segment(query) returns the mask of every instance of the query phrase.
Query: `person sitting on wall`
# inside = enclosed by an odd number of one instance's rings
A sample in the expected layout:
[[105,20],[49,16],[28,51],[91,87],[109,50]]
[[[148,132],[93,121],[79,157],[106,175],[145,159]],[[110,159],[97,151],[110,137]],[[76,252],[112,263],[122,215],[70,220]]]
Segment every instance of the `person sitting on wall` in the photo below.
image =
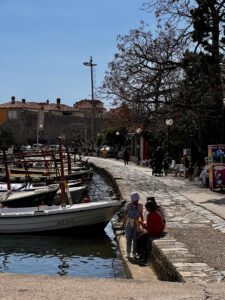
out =
[[165,225],[166,223],[165,213],[163,209],[156,201],[156,200],[154,196],[148,196],[147,198],[147,202],[150,201],[154,202],[156,205],[156,210],[159,211],[160,214]]
[[156,203],[157,202],[151,201],[153,200],[148,200],[145,205],[145,207],[148,213],[146,221],[140,223],[143,229],[143,231],[140,235],[137,240],[137,251],[139,258],[140,259],[145,261],[148,260],[151,250],[151,243],[153,239],[153,238],[160,237],[162,234],[165,228],[165,220],[162,216],[160,212]]

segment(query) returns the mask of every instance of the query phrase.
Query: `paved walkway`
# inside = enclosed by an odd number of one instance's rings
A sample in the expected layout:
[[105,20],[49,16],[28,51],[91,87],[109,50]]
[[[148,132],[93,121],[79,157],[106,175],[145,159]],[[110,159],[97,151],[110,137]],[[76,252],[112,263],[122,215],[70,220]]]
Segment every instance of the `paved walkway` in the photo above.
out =
[[166,213],[167,224],[166,229],[167,235],[159,240],[155,241],[157,246],[166,258],[174,267],[181,277],[185,282],[220,282],[224,280],[225,272],[225,193],[212,192],[210,189],[203,187],[198,179],[191,183],[188,179],[181,177],[175,177],[171,175],[160,177],[152,176],[152,172],[150,168],[141,166],[131,163],[127,166],[120,160],[89,157],[89,161],[106,170],[114,177],[121,193],[123,199],[129,201],[131,191],[139,191],[143,205],[146,201],[147,196],[155,196],[156,200],[164,209]]
[[168,282],[150,279],[152,272],[147,272],[147,268],[134,265],[132,270],[135,274],[134,279],[106,279],[41,276],[6,274],[0,274],[0,298],[4,300],[21,299],[25,300],[56,299],[63,300],[82,299],[94,300],[119,299],[147,300],[151,299],[174,300],[188,299],[198,300],[207,299],[220,300],[225,299],[225,283],[223,279],[225,267],[224,251],[225,239],[225,225],[224,221],[225,215],[225,195],[213,192],[200,186],[198,182],[192,184],[186,179],[169,177],[152,177],[150,169],[132,164],[124,166],[122,161],[110,159],[101,159],[90,157],[89,161],[107,170],[113,175],[119,187],[123,198],[129,201],[131,190],[140,192],[143,203],[148,195],[153,195],[166,211],[168,233],[164,238],[157,241],[162,252],[181,274],[187,283]]

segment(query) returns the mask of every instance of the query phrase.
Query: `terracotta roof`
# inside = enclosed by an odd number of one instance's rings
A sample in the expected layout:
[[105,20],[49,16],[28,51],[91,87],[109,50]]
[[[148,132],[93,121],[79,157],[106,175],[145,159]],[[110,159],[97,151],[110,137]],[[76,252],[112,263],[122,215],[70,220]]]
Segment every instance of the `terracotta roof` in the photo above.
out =
[[[89,99],[83,99],[77,102],[78,103],[80,104],[81,103],[90,103],[93,101]],[[102,104],[103,104],[103,102],[99,100],[94,100],[96,99],[92,100],[97,104],[97,103]]]
[[50,103],[48,104],[45,102],[36,103],[38,102],[27,102],[15,101],[14,103],[10,102],[2,104],[0,104],[0,108],[17,109],[26,109],[35,110],[54,111],[72,111],[76,110],[72,107],[64,104]]

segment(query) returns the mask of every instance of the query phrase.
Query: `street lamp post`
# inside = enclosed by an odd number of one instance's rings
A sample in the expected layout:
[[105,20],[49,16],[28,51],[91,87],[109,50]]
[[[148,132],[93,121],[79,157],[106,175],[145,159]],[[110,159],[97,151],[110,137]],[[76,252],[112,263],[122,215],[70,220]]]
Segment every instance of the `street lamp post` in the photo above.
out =
[[169,154],[170,151],[170,128],[173,124],[173,119],[166,119],[166,123],[168,130],[168,137],[167,148]]
[[116,153],[116,158],[119,159],[118,155],[119,149],[119,142],[118,141],[120,133],[119,131],[116,131],[116,148],[117,146]]
[[91,92],[92,108],[92,118],[91,127],[92,133],[91,131],[92,145],[92,153],[93,155],[94,145],[94,94],[93,77],[93,67],[97,65],[93,63],[92,56],[91,57],[89,62],[84,62],[83,65],[90,67],[91,71]]
[[136,132],[138,136],[138,142],[136,146],[137,154],[137,159],[138,159],[137,163],[139,166],[140,162],[140,135],[142,131],[141,128],[138,128],[136,131]]

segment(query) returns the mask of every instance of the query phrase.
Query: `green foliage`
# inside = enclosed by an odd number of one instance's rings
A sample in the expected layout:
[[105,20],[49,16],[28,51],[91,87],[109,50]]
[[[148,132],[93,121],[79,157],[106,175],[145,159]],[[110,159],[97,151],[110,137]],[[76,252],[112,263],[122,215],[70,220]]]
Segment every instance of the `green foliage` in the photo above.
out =
[[192,33],[193,41],[201,45],[206,52],[211,54],[214,59],[215,60],[219,59],[220,46],[224,46],[224,29],[222,30],[223,25],[225,20],[224,13],[224,1],[218,0],[197,0],[197,7],[190,11],[192,17],[194,29]]
[[103,135],[102,134],[98,134],[96,140],[96,144],[98,147],[102,145],[103,143]]

